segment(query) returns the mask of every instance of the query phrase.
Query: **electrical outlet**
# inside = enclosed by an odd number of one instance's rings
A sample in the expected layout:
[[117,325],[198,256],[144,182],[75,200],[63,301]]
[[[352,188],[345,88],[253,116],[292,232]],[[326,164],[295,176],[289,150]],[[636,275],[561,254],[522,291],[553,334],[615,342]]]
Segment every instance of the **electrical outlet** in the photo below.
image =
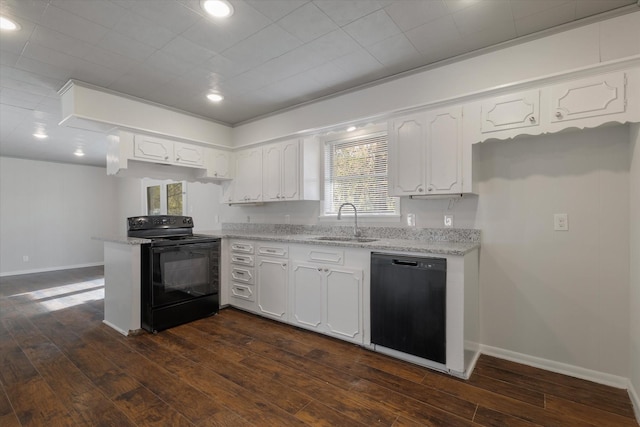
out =
[[453,226],[453,222],[454,218],[453,215],[446,215],[445,213],[444,218],[444,226],[448,228],[454,227]]
[[411,213],[408,213],[407,216],[407,225],[411,227],[415,227],[416,224],[415,219],[415,214]]
[[24,255],[23,258],[23,262],[27,262],[29,261],[29,257],[28,255]]
[[568,223],[568,216],[565,212],[560,214],[554,214],[554,231],[568,231],[569,228]]

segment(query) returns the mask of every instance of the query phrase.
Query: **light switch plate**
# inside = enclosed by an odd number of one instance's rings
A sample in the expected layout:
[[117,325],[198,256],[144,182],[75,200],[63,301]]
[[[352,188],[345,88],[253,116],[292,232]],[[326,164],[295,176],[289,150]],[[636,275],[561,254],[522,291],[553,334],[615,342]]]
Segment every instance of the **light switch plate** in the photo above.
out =
[[407,216],[407,225],[411,227],[415,227],[416,224],[415,219],[415,214],[411,213],[408,213]]
[[569,228],[568,223],[568,215],[565,213],[562,213],[558,214],[554,214],[554,231],[568,231]]

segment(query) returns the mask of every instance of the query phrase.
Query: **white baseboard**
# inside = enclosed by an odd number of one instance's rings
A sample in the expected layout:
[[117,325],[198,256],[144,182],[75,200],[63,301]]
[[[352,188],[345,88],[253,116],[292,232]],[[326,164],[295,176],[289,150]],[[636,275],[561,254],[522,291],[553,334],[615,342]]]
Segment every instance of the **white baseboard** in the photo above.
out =
[[96,263],[90,263],[74,265],[52,267],[36,269],[24,270],[4,272],[0,273],[0,277],[29,274],[47,272],[55,271],[72,269],[89,267],[100,266],[104,265],[104,262],[98,262]]
[[482,345],[480,347],[481,353],[503,359],[509,360],[515,362],[578,378],[613,387],[623,389],[628,389],[630,383],[627,378],[584,368],[559,362],[528,355],[490,346]]
[[634,387],[633,383],[629,380],[628,383],[628,391],[632,404],[633,404],[635,416],[638,423],[640,424],[640,397]]

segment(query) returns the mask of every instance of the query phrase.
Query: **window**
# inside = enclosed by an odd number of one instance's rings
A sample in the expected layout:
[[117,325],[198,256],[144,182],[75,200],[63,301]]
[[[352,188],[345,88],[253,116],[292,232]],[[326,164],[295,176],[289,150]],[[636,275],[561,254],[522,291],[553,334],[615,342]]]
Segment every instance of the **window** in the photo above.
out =
[[347,202],[353,203],[356,207],[359,215],[382,216],[399,215],[399,203],[398,198],[388,196],[388,174],[387,165],[388,155],[387,132],[376,132],[325,142],[325,149],[324,178],[325,182],[324,201],[324,215],[329,216],[337,214],[341,204]]
[[143,188],[145,188],[146,198],[147,215],[185,215],[186,209],[186,183],[182,182],[160,181],[148,179],[143,179]]

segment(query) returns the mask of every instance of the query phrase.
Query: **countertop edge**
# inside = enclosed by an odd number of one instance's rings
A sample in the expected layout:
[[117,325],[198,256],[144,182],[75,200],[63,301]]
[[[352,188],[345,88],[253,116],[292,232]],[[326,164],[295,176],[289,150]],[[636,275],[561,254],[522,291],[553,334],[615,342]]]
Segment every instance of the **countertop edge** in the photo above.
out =
[[[199,234],[220,238],[278,242],[285,243],[354,248],[378,251],[389,251],[423,253],[444,255],[463,256],[479,248],[481,243],[475,242],[459,242],[431,241],[425,242],[413,240],[395,239],[389,239],[381,238],[372,242],[360,242],[316,240],[320,236],[310,235],[270,235],[232,232],[233,231],[207,231]],[[122,236],[93,236],[93,240],[129,245],[140,245],[153,242],[149,239]]]
[[262,241],[268,241],[298,244],[306,244],[322,246],[330,246],[345,247],[370,250],[427,253],[445,255],[463,256],[481,247],[479,242],[446,242],[436,241],[422,242],[413,240],[395,239],[389,239],[381,238],[373,242],[354,242],[319,240],[316,239],[321,236],[311,235],[272,235],[241,233],[236,233],[228,231],[217,231],[213,232],[204,232],[199,234],[205,234],[214,237]]

